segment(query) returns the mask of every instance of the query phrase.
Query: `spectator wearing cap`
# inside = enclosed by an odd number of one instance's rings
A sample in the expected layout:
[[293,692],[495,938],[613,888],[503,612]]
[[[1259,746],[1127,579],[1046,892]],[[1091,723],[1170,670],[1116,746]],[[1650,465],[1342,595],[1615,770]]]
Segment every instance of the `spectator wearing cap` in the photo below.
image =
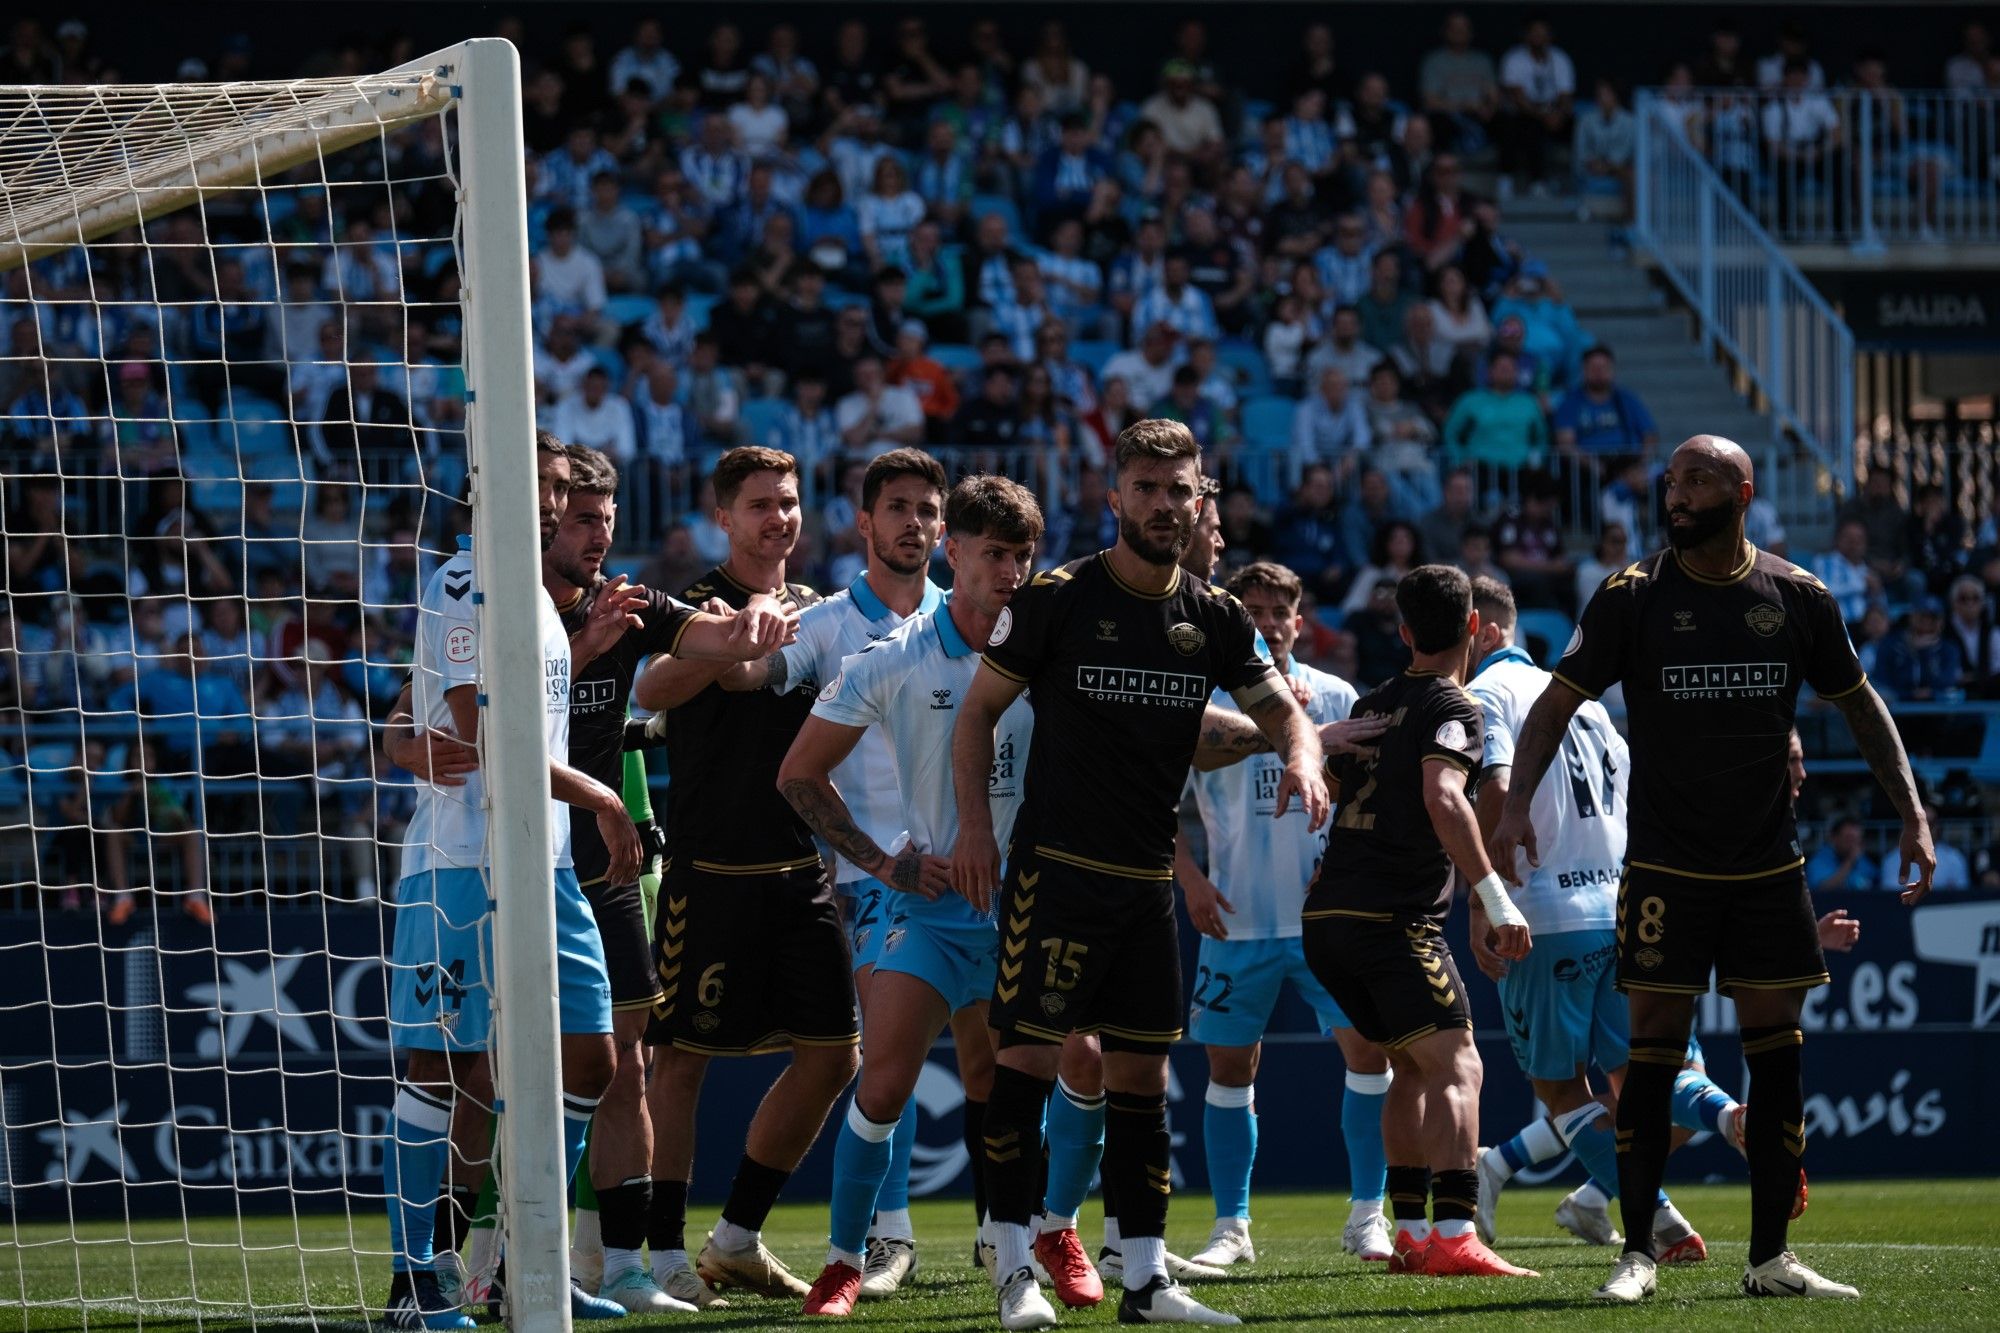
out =
[[1133,318],[1134,326],[1147,328],[1165,323],[1184,339],[1200,338],[1215,339],[1222,335],[1210,297],[1191,281],[1191,266],[1187,253],[1176,251],[1168,254],[1163,264],[1163,281],[1135,303]]
[[1546,420],[1535,397],[1518,389],[1518,366],[1512,354],[1497,351],[1487,361],[1486,386],[1468,391],[1456,402],[1443,428],[1442,437],[1446,456],[1452,463],[1469,462],[1500,468],[1522,468],[1538,463],[1546,451],[1548,439]]
[[905,308],[914,317],[921,319],[941,340],[954,341],[966,337],[965,310],[965,274],[957,260],[945,254],[939,225],[932,220],[918,225],[911,233]]
[[1114,377],[1125,381],[1134,404],[1147,404],[1165,397],[1171,386],[1171,376],[1181,357],[1176,333],[1171,325],[1163,322],[1145,326],[1137,347],[1115,354],[1102,368],[1102,378],[1107,382]]
[[935,443],[947,442],[949,424],[958,411],[961,400],[957,383],[949,369],[927,355],[928,335],[924,323],[910,318],[901,324],[897,335],[895,356],[885,368],[889,384],[908,389],[918,400],[925,420],[926,438]]
[[1040,151],[1034,163],[1031,193],[1037,226],[1044,236],[1058,220],[1082,217],[1099,182],[1112,176],[1113,163],[1109,155],[1093,142],[1088,119],[1079,111],[1071,111],[1062,118],[1058,142]]
[[1558,450],[1601,456],[1651,454],[1659,440],[1659,431],[1650,412],[1636,394],[1616,383],[1616,362],[1611,348],[1598,343],[1583,354],[1580,382],[1563,394],[1553,414],[1553,440]]
[[1179,57],[1167,61],[1161,69],[1159,90],[1141,105],[1141,117],[1158,128],[1169,153],[1199,164],[1212,164],[1220,158],[1224,145],[1224,131],[1217,105],[1197,90],[1195,65]]
[[1538,190],[1545,188],[1548,173],[1547,152],[1550,142],[1561,143],[1570,130],[1576,82],[1573,64],[1565,51],[1554,45],[1548,20],[1535,16],[1524,27],[1522,41],[1506,53],[1499,68],[1504,108],[1496,123],[1501,150],[1502,196],[1514,184],[1532,185]]

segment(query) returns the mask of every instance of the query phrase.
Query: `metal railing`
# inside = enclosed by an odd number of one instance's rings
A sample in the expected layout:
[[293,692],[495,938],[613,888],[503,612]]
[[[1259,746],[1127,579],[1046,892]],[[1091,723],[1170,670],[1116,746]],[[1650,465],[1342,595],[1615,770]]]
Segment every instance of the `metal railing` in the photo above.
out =
[[1695,315],[1704,352],[1723,351],[1759,391],[1779,425],[1795,436],[1836,480],[1853,477],[1854,415],[1854,341],[1851,331],[1743,202],[1689,134],[1678,104],[1666,104],[1655,90],[1641,90],[1638,105],[1638,160],[1634,240],[1650,252]]
[[1848,88],[1796,93],[1742,89],[1646,90],[1640,94],[1642,110],[1676,124],[1762,225],[1785,244],[1841,244],[1868,252],[1895,244],[2000,243],[2000,92]]

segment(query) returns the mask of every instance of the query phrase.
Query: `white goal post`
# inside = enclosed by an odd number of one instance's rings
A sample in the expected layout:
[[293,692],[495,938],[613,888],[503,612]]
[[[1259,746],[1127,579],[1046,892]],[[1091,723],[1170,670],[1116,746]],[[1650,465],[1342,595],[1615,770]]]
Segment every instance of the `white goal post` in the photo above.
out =
[[[229,84],[0,87],[0,338],[5,346],[5,538],[15,563],[0,640],[0,716],[0,1286],[28,1304],[251,1323],[348,1322],[381,1297],[387,1253],[355,1242],[349,1280],[326,1297],[311,1267],[332,1251],[311,1241],[298,1204],[308,1177],[328,1181],[314,1204],[343,1212],[349,1236],[380,1233],[381,1188],[357,1182],[381,1163],[385,1123],[344,1109],[362,1093],[386,1103],[388,1031],[381,979],[331,941],[393,884],[396,853],[382,813],[380,681],[398,667],[382,626],[419,620],[407,573],[449,553],[421,543],[469,520],[477,581],[479,641],[480,764],[487,800],[494,1073],[511,1326],[538,1331],[570,1327],[542,642],[530,597],[540,595],[528,234],[518,54],[506,40],[480,38],[374,76]],[[219,1288],[200,1269],[205,1214],[234,1211],[243,1283]],[[374,728],[364,751],[327,738],[322,683]],[[233,1093],[276,1077],[277,1123],[236,1124]],[[237,703],[212,709],[204,675],[227,676],[230,620],[245,642]],[[276,1179],[294,1193],[275,1240],[251,1223],[252,1203]],[[85,1275],[85,1257],[121,1241],[131,1250],[128,1285]],[[135,917],[127,865],[174,860],[152,880],[147,911]],[[397,188],[413,182],[444,212],[428,236]],[[189,703],[178,711],[150,697],[156,677],[186,671]],[[456,329],[457,360],[423,353],[417,335]],[[317,948],[279,938],[315,914],[329,929]],[[178,1287],[151,1279],[177,1245],[189,1251]],[[311,1133],[321,1088],[335,1103],[326,1145]],[[352,547],[327,538],[329,513],[355,517]],[[324,972],[312,999],[295,1004],[288,979]],[[141,1226],[140,1213],[179,1217],[177,1236]],[[195,1077],[216,1090],[190,1109],[181,1090]],[[266,682],[296,678],[303,695],[273,698]],[[281,770],[273,756],[289,744],[306,771]],[[146,504],[166,514],[156,529],[133,526]],[[368,227],[332,222],[345,198]],[[435,289],[414,299],[405,279],[421,271]],[[268,1279],[271,1250],[297,1279]]]

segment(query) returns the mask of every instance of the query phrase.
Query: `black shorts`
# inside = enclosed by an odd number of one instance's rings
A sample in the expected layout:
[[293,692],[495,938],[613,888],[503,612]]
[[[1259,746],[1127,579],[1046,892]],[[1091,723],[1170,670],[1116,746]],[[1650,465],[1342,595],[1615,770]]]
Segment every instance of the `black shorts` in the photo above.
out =
[[999,968],[988,1019],[1004,1044],[1060,1043],[1072,1032],[1099,1033],[1107,1049],[1163,1049],[1180,1037],[1184,1006],[1172,881],[1151,881],[1094,871],[1039,856],[1031,850],[1018,854],[1009,868],[997,906],[1002,930]]
[[661,999],[661,988],[655,966],[641,886],[637,883],[614,887],[602,878],[582,886],[602,938],[614,1012],[651,1008]]
[[654,1006],[645,1041],[707,1055],[745,1055],[787,1049],[795,1045],[853,1046],[859,1042],[859,1022],[847,940],[823,865],[773,872],[727,873],[668,862],[662,885],[654,934],[662,997]]
[[1315,912],[1309,904],[1303,920],[1303,949],[1309,967],[1363,1037],[1388,1049],[1400,1049],[1440,1031],[1472,1028],[1466,991],[1439,925],[1429,917],[1330,909]]
[[1712,972],[1718,989],[1799,989],[1825,984],[1829,979],[1818,938],[1817,919],[1802,867],[1746,879],[1702,878],[1629,864],[1617,896],[1618,989],[1693,995],[1708,992]]

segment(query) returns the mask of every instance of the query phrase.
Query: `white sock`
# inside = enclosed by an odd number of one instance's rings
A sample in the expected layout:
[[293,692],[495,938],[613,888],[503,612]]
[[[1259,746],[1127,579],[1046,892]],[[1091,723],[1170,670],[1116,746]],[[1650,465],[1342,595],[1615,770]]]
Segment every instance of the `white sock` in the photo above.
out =
[[1124,1239],[1124,1259],[1123,1284],[1126,1290],[1139,1290],[1155,1278],[1166,1278],[1165,1245],[1163,1237],[1132,1237]]
[[575,1211],[571,1247],[574,1252],[587,1255],[600,1254],[603,1250],[600,1223],[600,1215],[597,1210],[579,1208]]
[[1656,1235],[1662,1232],[1677,1235],[1692,1230],[1691,1226],[1671,1201],[1657,1205],[1654,1223]]
[[1103,1226],[1103,1247],[1115,1253],[1122,1253],[1121,1238],[1118,1220],[1114,1215],[1107,1214],[1104,1219]]
[[1382,1199],[1351,1201],[1351,1205],[1349,1219],[1350,1223],[1364,1220],[1371,1217],[1381,1217],[1384,1211]]
[[607,1286],[615,1279],[630,1271],[642,1270],[644,1266],[644,1256],[640,1250],[606,1247],[603,1254],[603,1269],[602,1284]]
[[1078,1220],[1076,1216],[1058,1217],[1045,1211],[1037,1214],[1032,1223],[1032,1229],[1035,1235],[1076,1229]]
[[1453,1238],[1469,1234],[1474,1230],[1473,1222],[1468,1219],[1447,1219],[1436,1223],[1434,1229],[1439,1236]]
[[845,1264],[859,1272],[864,1267],[865,1257],[860,1254],[843,1250],[829,1245],[826,1262],[829,1266],[838,1263]]
[[672,1274],[679,1271],[692,1269],[686,1250],[654,1251],[651,1260],[651,1270],[656,1284],[664,1288]]
[[498,1226],[474,1227],[469,1231],[464,1256],[465,1267],[469,1275],[490,1276],[495,1268],[498,1234]]
[[1397,1219],[1395,1225],[1398,1233],[1409,1237],[1414,1241],[1426,1240],[1430,1232],[1430,1225],[1427,1219],[1418,1219]]
[[1608,1209],[1610,1198],[1591,1181],[1587,1180],[1584,1185],[1574,1192],[1573,1196],[1579,1205],[1596,1210]]
[[914,1241],[914,1231],[910,1213],[907,1208],[888,1210],[879,1210],[875,1215],[869,1238],[896,1239]]
[[743,1228],[725,1219],[719,1219],[712,1233],[712,1240],[718,1249],[734,1252],[753,1250],[760,1241],[761,1232]]
[[986,1237],[995,1250],[994,1276],[996,1284],[1003,1282],[1021,1268],[1028,1267],[1030,1263],[1031,1236],[1029,1226],[994,1221],[990,1219],[985,1225]]

